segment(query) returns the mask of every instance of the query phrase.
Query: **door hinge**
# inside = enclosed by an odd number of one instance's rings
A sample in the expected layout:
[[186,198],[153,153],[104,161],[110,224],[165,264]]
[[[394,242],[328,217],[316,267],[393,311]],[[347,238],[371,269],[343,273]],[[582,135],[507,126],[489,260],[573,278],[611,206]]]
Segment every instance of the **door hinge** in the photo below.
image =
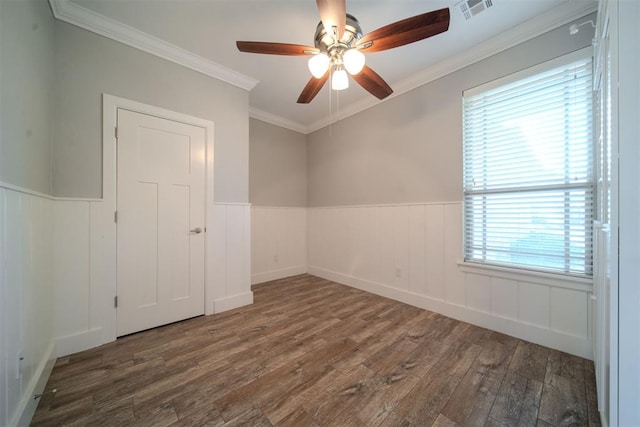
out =
[[118,218],[118,214],[117,211],[114,211],[114,223],[117,223]]
[[114,129],[114,135],[117,140],[118,138],[118,129],[116,126]]
[[118,306],[118,298],[116,295],[114,298],[114,307],[117,308]]

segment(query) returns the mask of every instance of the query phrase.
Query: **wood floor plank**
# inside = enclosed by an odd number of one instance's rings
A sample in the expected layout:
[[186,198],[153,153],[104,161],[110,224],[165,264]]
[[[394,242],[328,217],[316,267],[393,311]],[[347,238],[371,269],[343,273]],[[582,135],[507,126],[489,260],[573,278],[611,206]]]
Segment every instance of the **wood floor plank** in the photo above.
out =
[[134,423],[135,417],[133,401],[133,398],[108,402],[105,404],[96,404],[95,401],[92,415],[86,420],[86,425],[97,426],[114,426],[130,425]]
[[407,420],[401,417],[393,411],[391,411],[386,418],[382,422],[379,427],[410,427],[411,423]]
[[133,397],[137,391],[141,390],[166,375],[166,368],[162,360],[158,358],[139,364],[128,366],[126,363],[121,370],[111,376],[108,380],[103,382],[101,387],[92,394],[96,402],[105,402],[126,398]]
[[237,417],[231,420],[224,424],[225,427],[239,427],[243,426],[262,427],[271,427],[272,425],[265,416],[261,413],[260,409],[256,407],[253,407],[241,414]]
[[177,396],[173,399],[173,403],[180,425],[191,426],[215,425],[219,426],[224,424],[225,422],[215,405],[211,396],[199,389],[194,389],[181,394]]
[[398,404],[415,386],[420,378],[403,373],[381,376],[375,375],[371,385],[363,398],[352,407],[352,411],[358,419],[368,426],[376,426],[381,424],[389,415]]
[[91,395],[78,399],[56,408],[45,411],[37,411],[32,420],[32,426],[61,425],[74,422],[84,422],[93,414],[93,399]]
[[588,420],[585,391],[583,386],[562,376],[552,374],[548,377],[548,381],[544,383],[538,418],[552,425],[562,426],[588,425]]
[[41,397],[32,425],[149,426],[397,426],[446,426],[467,425],[508,426],[559,425],[575,422],[598,426],[593,363],[514,338],[310,275],[301,275],[254,286],[254,304],[210,316],[202,316],[120,338],[115,342],[58,359],[45,389],[57,388],[57,393]]
[[328,389],[330,385],[336,382],[342,373],[330,367],[329,367],[325,374],[314,383],[309,385],[306,389],[300,391],[296,394],[292,395],[287,399],[282,400],[276,405],[267,405],[263,412],[271,422],[275,425],[286,419],[290,419],[287,423],[291,422],[292,413],[302,410],[305,412],[305,416],[311,417],[304,408],[310,406],[309,402],[313,402],[319,396]]
[[343,425],[362,425],[350,408],[365,395],[373,382],[375,378],[375,373],[362,365],[358,365],[344,374],[335,378],[335,382],[329,385],[327,389],[313,401],[306,402],[305,408],[318,425],[333,425],[343,423]]
[[536,427],[553,427],[553,425],[546,422],[540,419],[538,419],[536,425]]
[[432,427],[460,427],[460,424],[457,423],[451,420],[442,414],[441,413],[433,424]]
[[290,413],[289,415],[273,425],[279,427],[298,427],[303,426],[314,427],[318,425],[308,413],[304,408],[299,407],[298,409]]
[[202,369],[197,364],[193,364],[178,371],[168,372],[156,381],[141,388],[137,389],[134,395],[134,407],[136,415],[140,412],[149,412],[158,407],[162,407],[173,402],[173,400],[183,394],[192,390],[198,386],[200,378],[206,375],[207,371]]
[[407,334],[411,339],[437,340],[441,340],[453,333],[456,326],[461,323],[455,320],[436,313],[430,313],[424,320],[414,325],[408,330]]
[[414,367],[416,363],[411,356],[414,354],[419,346],[418,344],[407,339],[401,339],[391,343],[379,351],[367,358],[363,363],[367,367],[382,376],[398,373],[407,369]]
[[164,427],[174,425],[178,420],[178,416],[172,403],[165,403],[154,405],[148,405],[137,409],[134,402],[135,419],[132,424],[143,427]]
[[[512,350],[495,341],[488,341],[465,376],[460,383],[442,411],[442,414],[451,420],[461,425],[483,425],[486,421],[505,374],[512,355]],[[484,332],[473,331],[474,339],[468,342],[483,343],[477,337],[478,332],[484,336]]]
[[522,341],[518,345],[513,356],[509,370],[513,371],[522,376],[541,382],[545,382],[546,368],[550,350],[538,345]]
[[520,340],[514,337],[497,332],[494,331],[491,335],[490,340],[498,342],[511,349],[515,349],[519,344]]
[[399,415],[416,425],[430,425],[435,421],[452,394],[483,348],[462,340],[457,340],[425,377],[420,379],[416,385],[398,405],[394,410]]
[[559,375],[577,383],[583,385],[585,380],[584,363],[584,359],[555,350],[550,350],[546,371],[545,382],[549,382],[550,375]]
[[543,384],[538,381],[520,376],[514,372],[509,372],[504,379],[489,415],[490,423],[488,424],[507,427],[512,426],[529,425],[535,425],[539,409]]
[[486,342],[490,340],[493,334],[493,331],[473,325],[469,325],[460,335],[461,338],[466,340],[472,343],[481,345]]
[[584,361],[585,381],[585,387],[587,403],[588,417],[590,426],[600,426],[601,424],[600,416],[598,410],[598,400],[596,392],[596,383],[594,362],[586,360]]

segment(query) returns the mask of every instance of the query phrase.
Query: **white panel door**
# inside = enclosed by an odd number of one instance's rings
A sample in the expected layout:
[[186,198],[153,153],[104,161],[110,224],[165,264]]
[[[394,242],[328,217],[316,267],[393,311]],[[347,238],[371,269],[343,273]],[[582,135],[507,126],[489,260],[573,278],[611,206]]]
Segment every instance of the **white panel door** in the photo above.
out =
[[205,129],[182,123],[124,110],[118,108],[117,185],[117,336],[124,335],[199,315],[204,314],[204,297],[205,245],[204,232],[205,208]]

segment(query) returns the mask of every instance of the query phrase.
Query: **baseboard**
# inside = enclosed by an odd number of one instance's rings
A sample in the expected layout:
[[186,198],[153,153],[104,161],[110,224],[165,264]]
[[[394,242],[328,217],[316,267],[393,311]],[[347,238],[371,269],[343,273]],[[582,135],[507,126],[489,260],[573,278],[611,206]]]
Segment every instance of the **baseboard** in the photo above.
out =
[[104,343],[102,335],[102,328],[96,328],[65,336],[56,338],[57,357],[61,357],[82,351],[102,345]]
[[9,425],[12,426],[29,426],[38,404],[39,400],[34,399],[34,395],[43,392],[56,360],[56,344],[53,340],[49,345],[43,357],[37,367],[36,372],[27,386],[13,419]]
[[274,280],[280,279],[297,275],[303,274],[307,272],[307,265],[302,265],[300,266],[290,267],[288,268],[259,273],[253,274],[251,277],[251,283],[252,285]]
[[564,333],[511,319],[498,316],[441,300],[417,294],[378,283],[346,275],[318,267],[308,266],[308,273],[326,279],[421,308],[439,313],[446,316],[538,344],[588,359],[592,359],[591,341],[586,338]]
[[253,292],[245,292],[245,293],[234,295],[227,297],[221,298],[213,301],[213,314],[219,313],[230,310],[247,305],[253,304]]

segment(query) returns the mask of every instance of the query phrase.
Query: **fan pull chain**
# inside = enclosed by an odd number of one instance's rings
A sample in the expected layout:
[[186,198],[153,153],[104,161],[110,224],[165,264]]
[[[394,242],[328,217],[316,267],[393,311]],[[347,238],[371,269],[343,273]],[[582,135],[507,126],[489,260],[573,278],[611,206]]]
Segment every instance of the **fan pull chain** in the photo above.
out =
[[332,129],[333,125],[332,114],[332,93],[333,91],[331,87],[332,77],[333,79],[333,67],[330,67],[329,86],[329,122],[330,120],[329,127],[329,136],[331,139],[332,135]]
[[340,97],[340,92],[338,91],[336,95],[336,116],[335,123],[337,124],[339,121],[339,117]]

